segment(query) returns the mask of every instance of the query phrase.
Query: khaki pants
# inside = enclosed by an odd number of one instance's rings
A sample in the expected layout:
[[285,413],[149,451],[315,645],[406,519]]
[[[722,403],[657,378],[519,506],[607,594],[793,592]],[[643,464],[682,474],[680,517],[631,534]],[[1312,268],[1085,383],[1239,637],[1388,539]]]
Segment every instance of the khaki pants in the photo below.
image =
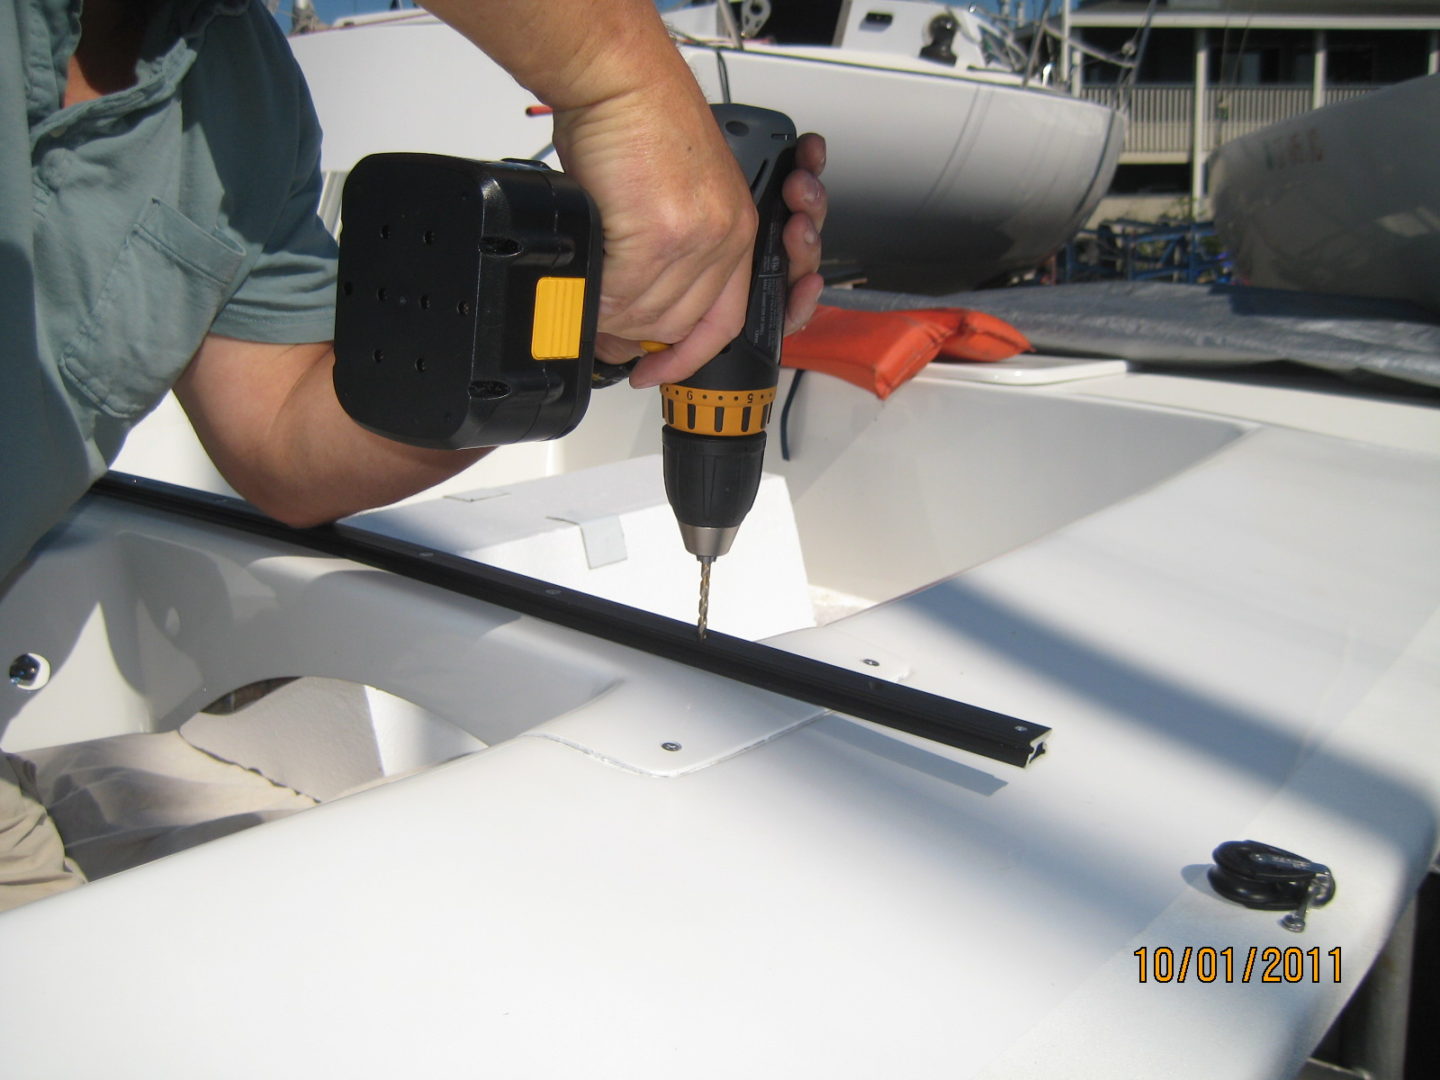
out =
[[26,762],[0,752],[0,912],[83,884],[86,879],[80,868],[68,859],[57,829],[35,794],[34,779]]

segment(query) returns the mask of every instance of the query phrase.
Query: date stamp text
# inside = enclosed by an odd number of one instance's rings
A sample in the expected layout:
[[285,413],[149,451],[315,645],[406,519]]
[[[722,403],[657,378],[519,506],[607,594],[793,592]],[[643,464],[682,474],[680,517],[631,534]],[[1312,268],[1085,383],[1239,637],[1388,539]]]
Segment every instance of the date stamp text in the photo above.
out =
[[1318,946],[1305,949],[1299,947],[1251,946],[1242,949],[1187,945],[1181,946],[1138,947],[1133,954],[1138,959],[1138,982],[1183,983],[1187,981],[1206,983],[1271,983],[1282,984],[1332,982],[1338,985],[1342,980],[1342,952],[1339,946],[1323,952]]

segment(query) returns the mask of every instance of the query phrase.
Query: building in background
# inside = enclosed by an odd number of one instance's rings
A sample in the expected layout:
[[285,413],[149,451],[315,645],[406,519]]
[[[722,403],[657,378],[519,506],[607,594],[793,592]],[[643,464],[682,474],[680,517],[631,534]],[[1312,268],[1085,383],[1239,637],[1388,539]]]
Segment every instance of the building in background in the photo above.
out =
[[1117,68],[1100,63],[1080,65],[1074,91],[1102,103],[1128,104],[1129,132],[1111,193],[1096,217],[1203,217],[1209,212],[1205,164],[1210,152],[1225,142],[1293,115],[1440,70],[1440,0],[1159,0],[1152,6],[1149,0],[1079,0],[1068,16],[1073,40],[1110,55],[1144,47],[1134,85],[1127,88]]

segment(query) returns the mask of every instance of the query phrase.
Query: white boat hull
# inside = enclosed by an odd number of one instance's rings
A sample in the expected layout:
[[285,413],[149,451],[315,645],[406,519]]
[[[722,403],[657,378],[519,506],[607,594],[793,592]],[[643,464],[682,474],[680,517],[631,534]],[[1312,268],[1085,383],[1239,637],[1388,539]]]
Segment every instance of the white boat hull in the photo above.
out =
[[[824,132],[831,146],[825,178],[832,205],[825,236],[826,258],[857,265],[879,286],[941,292],[970,286],[1041,262],[1074,234],[1107,189],[1124,139],[1123,117],[1100,105],[1011,81],[879,68],[874,55],[826,50],[714,49],[687,45],[683,51],[711,100],[724,101],[720,65],[726,70],[731,100],[775,108],[790,114],[800,129]],[[323,167],[339,177],[366,153],[397,150],[436,152],[483,159],[548,156],[549,120],[524,113],[536,101],[461,37],[432,19],[411,17],[395,21],[374,21],[291,39],[293,49],[307,77],[325,133]]]
[[1211,160],[1211,183],[1217,227],[1231,250],[1239,275],[1251,284],[1317,292],[1411,300],[1440,313],[1440,104],[1440,75],[1430,75],[1279,123],[1223,146]]

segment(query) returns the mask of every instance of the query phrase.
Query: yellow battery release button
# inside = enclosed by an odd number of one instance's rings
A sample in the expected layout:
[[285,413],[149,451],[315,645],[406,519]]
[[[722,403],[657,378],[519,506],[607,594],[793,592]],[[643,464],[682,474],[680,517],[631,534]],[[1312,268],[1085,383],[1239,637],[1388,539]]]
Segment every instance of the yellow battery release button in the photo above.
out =
[[532,357],[537,360],[575,359],[579,357],[586,281],[583,277],[544,277],[537,280],[532,329]]

